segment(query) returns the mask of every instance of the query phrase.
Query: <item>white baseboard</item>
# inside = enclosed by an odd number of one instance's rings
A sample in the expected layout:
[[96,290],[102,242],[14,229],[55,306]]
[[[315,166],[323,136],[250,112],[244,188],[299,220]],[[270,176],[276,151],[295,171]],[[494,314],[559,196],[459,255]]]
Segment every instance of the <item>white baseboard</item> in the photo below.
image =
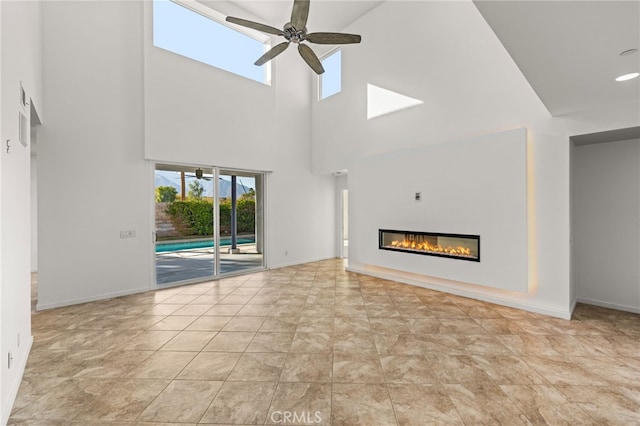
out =
[[376,266],[364,265],[350,263],[347,269],[348,271],[394,281],[465,297],[536,313],[568,320],[571,318],[572,311],[568,308],[566,311],[530,304],[500,296],[496,294],[490,294],[480,291],[474,291],[468,288],[462,288],[457,286],[453,287],[453,281],[444,280],[433,277],[425,276]]
[[93,296],[65,300],[52,303],[42,303],[38,302],[36,309],[38,311],[73,305],[91,302],[135,294],[146,292],[151,290],[153,290],[147,287],[134,289],[117,292],[109,293]]
[[631,306],[619,304],[603,301],[584,298],[577,298],[577,303],[582,303],[601,307],[628,312],[640,314],[640,307],[635,306]]
[[29,336],[28,341],[17,366],[19,370],[10,388],[8,396],[6,401],[3,401],[2,416],[0,420],[0,424],[6,425],[8,421],[20,387],[30,352],[33,342],[33,336]]
[[326,260],[334,259],[337,257],[330,257],[328,258],[318,258],[303,260],[299,260],[288,262],[283,262],[273,265],[271,265],[267,268],[270,270],[282,268],[287,267],[302,265],[307,263],[311,263],[318,262]]
[[570,312],[571,312],[571,316],[573,316],[573,314],[576,308],[578,302],[577,298],[575,299],[574,299],[571,305]]

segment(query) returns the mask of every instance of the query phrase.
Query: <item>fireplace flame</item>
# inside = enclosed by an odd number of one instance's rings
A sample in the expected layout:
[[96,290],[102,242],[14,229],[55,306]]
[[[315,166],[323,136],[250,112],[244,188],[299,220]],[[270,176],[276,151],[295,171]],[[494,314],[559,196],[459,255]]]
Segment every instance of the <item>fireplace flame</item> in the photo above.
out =
[[391,244],[392,247],[408,249],[419,251],[424,251],[434,253],[443,253],[458,256],[472,256],[470,248],[459,246],[455,247],[449,246],[446,247],[432,244],[426,241],[420,241],[405,239],[402,241],[392,241]]

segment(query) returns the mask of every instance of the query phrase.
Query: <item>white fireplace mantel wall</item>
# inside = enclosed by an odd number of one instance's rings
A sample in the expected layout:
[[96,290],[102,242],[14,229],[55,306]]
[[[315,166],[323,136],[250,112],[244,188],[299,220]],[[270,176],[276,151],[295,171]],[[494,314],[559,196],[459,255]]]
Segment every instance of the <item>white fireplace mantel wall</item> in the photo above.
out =
[[[349,184],[358,190],[352,192],[350,211],[352,217],[350,233],[354,238],[349,263],[351,270],[368,269],[372,266],[514,292],[528,292],[528,254],[526,129],[517,129],[451,142],[434,144],[419,148],[365,158],[354,164],[349,173]],[[474,262],[382,250],[378,249],[378,232],[380,228],[424,232],[432,232],[480,235],[481,262]],[[415,192],[420,192],[423,200],[415,201]]]
[[[565,318],[570,317],[573,302],[570,284],[569,151],[569,136],[584,133],[586,124],[598,131],[613,124],[604,117],[555,120],[550,114],[472,2],[385,2],[343,30],[367,35],[366,42],[343,52],[343,90],[340,94],[312,104],[313,168],[318,172],[329,173],[346,168],[349,172],[350,211],[358,205],[361,194],[369,184],[354,177],[361,158],[416,149],[442,143],[447,144],[526,127],[527,189],[528,199],[526,217],[519,218],[528,222],[527,287],[525,292],[435,277],[424,270],[423,274],[407,272],[402,264],[380,264],[362,256],[370,231],[364,228],[360,236],[356,221],[370,221],[379,211],[370,209],[365,217],[352,214],[349,224],[349,269],[432,287],[484,300]],[[422,105],[370,120],[366,118],[366,83],[377,85],[424,101]],[[408,29],[412,41],[411,46],[419,44],[424,54],[415,55],[415,50],[399,45],[379,31],[380,27],[396,24]],[[410,179],[392,190],[416,192]],[[380,202],[390,193],[379,191]]]

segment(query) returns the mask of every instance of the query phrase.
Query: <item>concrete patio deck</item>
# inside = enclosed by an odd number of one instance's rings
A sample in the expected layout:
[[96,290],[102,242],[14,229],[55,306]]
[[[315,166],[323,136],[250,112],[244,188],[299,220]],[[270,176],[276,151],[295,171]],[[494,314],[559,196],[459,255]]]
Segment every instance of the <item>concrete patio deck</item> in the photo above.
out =
[[[214,276],[214,248],[201,248],[193,249],[156,253],[156,283],[159,285],[210,277]],[[240,253],[234,254],[224,253],[226,248],[222,246],[222,252],[220,256],[220,275],[259,269],[263,266],[263,255],[256,253],[256,244],[243,244],[238,246]]]

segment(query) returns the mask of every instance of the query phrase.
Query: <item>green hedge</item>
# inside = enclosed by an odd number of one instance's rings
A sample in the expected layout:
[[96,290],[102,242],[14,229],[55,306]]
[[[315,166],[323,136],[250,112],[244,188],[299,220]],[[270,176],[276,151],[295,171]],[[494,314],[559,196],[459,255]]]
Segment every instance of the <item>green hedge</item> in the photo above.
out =
[[176,200],[177,192],[175,188],[168,186],[160,186],[156,188],[156,202],[172,202]]
[[[255,232],[255,201],[253,198],[245,197],[240,197],[237,201],[237,232],[238,234]],[[231,199],[224,199],[220,201],[220,231],[221,235],[231,235]]]
[[[190,232],[188,235],[208,236],[213,235],[213,202],[206,200],[188,200],[182,201],[178,200],[171,203],[167,206],[167,213],[179,220],[183,222]],[[239,234],[244,233],[254,233],[255,229],[255,199],[247,197],[240,197],[237,201],[237,231]],[[230,235],[231,231],[231,199],[224,199],[220,201],[220,231],[221,235]]]
[[183,222],[190,232],[189,235],[200,235],[204,236],[213,235],[213,206],[212,202],[204,200],[186,200],[184,201],[174,201],[167,206],[167,213]]

